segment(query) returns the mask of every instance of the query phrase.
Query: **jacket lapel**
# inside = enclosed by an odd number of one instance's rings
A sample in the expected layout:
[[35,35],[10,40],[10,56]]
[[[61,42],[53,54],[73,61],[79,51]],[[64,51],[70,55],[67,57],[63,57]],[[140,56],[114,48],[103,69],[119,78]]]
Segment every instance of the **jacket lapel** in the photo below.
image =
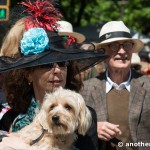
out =
[[95,91],[96,92],[92,93],[92,96],[95,101],[95,108],[97,113],[98,111],[97,116],[97,120],[100,121],[104,121],[108,120],[108,116],[106,102],[106,79],[105,72],[104,74],[100,74],[102,75],[97,77],[98,79],[101,78],[101,80],[99,80],[95,86]]
[[146,91],[145,90],[142,86],[142,84],[138,78],[133,78],[135,79],[131,79],[131,86],[132,84],[130,92],[129,105],[129,125],[131,133],[131,135],[133,139],[134,142],[137,142],[136,134],[137,132],[137,128],[140,116],[142,109],[143,102],[144,96]]

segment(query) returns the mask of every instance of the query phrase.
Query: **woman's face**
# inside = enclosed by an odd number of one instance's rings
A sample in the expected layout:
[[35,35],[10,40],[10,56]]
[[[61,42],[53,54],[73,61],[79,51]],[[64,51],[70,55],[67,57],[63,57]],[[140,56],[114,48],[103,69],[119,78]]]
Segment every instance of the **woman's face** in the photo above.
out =
[[64,87],[65,87],[67,75],[67,69],[66,65],[65,67],[60,67],[56,62],[53,67],[48,65],[44,65],[39,67],[34,68],[30,73],[29,76],[29,82],[32,82],[35,93],[36,91],[35,95],[38,91],[38,93],[44,92],[45,94],[45,90],[47,92],[51,92],[55,89],[61,86]]

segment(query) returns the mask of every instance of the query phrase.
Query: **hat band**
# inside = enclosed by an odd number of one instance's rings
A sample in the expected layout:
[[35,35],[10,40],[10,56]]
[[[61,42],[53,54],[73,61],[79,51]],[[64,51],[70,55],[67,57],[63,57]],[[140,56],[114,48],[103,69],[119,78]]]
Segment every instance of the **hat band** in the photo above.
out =
[[102,41],[107,40],[113,38],[120,38],[118,37],[123,38],[123,37],[126,38],[132,38],[130,33],[126,32],[122,32],[118,31],[119,32],[113,32],[107,33],[103,35],[99,38],[101,43]]

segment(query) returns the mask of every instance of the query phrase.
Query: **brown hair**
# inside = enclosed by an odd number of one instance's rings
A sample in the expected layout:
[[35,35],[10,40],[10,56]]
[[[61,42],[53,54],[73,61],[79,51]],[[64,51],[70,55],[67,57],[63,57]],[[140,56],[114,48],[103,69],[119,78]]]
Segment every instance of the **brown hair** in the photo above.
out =
[[30,85],[29,86],[28,81],[25,76],[25,70],[21,69],[23,70],[18,70],[7,72],[9,73],[4,74],[3,83],[3,89],[5,93],[6,97],[6,100],[11,107],[17,112],[25,113],[30,104],[32,97],[34,93],[32,85]]
[[78,67],[76,63],[77,62],[73,62],[69,65],[71,66],[68,66],[67,74],[66,87],[67,88],[71,90],[73,90],[77,92],[79,92],[83,84],[81,79],[81,75],[80,75]]

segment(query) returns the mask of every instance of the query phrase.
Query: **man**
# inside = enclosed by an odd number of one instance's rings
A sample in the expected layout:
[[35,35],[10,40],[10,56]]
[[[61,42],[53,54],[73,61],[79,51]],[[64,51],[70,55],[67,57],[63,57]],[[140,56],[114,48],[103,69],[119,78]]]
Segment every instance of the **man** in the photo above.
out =
[[98,126],[97,129],[99,140],[100,145],[99,149],[104,150],[110,150],[139,149],[141,150],[146,149],[150,149],[150,144],[149,147],[145,146],[146,143],[150,143],[150,123],[149,119],[150,113],[150,80],[147,76],[143,76],[131,69],[131,57],[133,52],[139,52],[143,47],[143,43],[138,39],[132,39],[129,29],[125,25],[122,21],[110,21],[103,26],[100,32],[99,38],[100,42],[95,46],[98,48],[104,48],[108,57],[105,61],[106,67],[106,72],[101,74],[97,78],[93,78],[84,82],[84,86],[81,92],[87,104],[95,109],[97,113]]
[[71,23],[70,22],[61,20],[62,21],[58,21],[58,26],[57,31],[58,29],[58,34],[64,38],[65,41],[66,39],[66,43],[67,45],[65,46],[68,46],[73,43],[77,43],[80,44],[85,41],[86,38],[83,34],[76,32],[73,31],[73,27]]

